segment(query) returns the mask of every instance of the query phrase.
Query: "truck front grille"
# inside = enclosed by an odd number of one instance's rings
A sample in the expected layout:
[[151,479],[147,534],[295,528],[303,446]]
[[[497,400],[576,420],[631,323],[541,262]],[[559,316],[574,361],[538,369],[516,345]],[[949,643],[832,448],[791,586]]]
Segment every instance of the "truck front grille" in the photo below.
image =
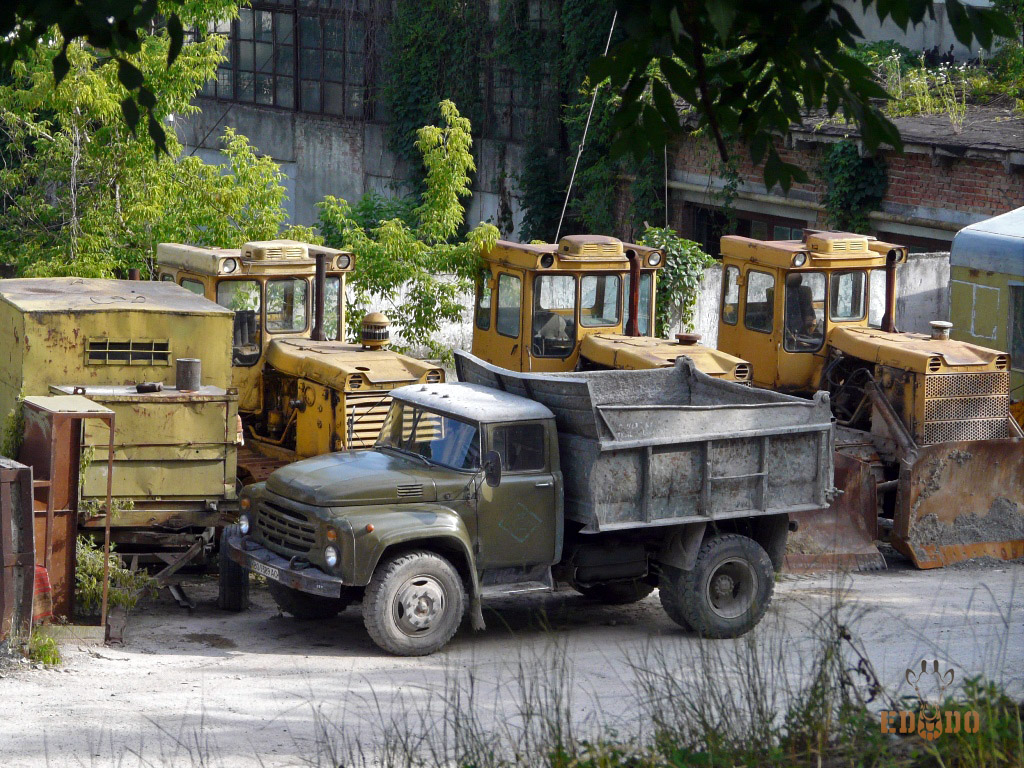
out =
[[273,503],[264,501],[260,503],[257,518],[257,526],[261,539],[269,548],[282,554],[306,554],[312,550],[316,542],[316,525],[310,522],[304,514]]

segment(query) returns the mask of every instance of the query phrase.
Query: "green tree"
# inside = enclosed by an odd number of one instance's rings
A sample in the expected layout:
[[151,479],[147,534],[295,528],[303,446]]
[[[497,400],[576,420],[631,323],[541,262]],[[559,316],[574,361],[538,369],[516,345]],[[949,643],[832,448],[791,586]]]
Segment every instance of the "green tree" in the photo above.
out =
[[[121,104],[127,92],[119,77],[118,63],[80,41],[65,46],[58,36],[31,49],[25,59],[14,63],[8,80],[0,86],[0,191],[0,254],[27,275],[109,276],[130,267],[148,268],[157,242],[167,240],[236,247],[246,240],[276,236],[286,218],[281,170],[268,158],[259,158],[244,137],[225,131],[226,168],[206,164],[194,156],[184,156],[172,131],[167,136],[168,154],[157,154],[149,136],[134,135],[121,118]],[[198,111],[191,102],[220,61],[224,38],[215,35],[185,45],[170,67],[165,66],[173,42],[165,29],[143,36],[139,52],[130,56],[158,95],[154,113],[162,122]],[[53,58],[66,53],[70,69],[58,85],[50,74]],[[228,10],[219,0],[210,0],[205,15],[194,19],[204,25]]]
[[427,347],[435,356],[449,353],[432,338],[443,322],[460,322],[464,308],[461,297],[471,288],[480,263],[479,254],[497,241],[498,230],[484,221],[459,238],[465,219],[464,199],[471,195],[470,174],[476,170],[473,158],[470,120],[460,115],[454,103],[446,100],[440,103],[441,125],[419,128],[415,145],[422,156],[425,170],[424,190],[408,221],[398,217],[384,220],[368,228],[347,201],[329,196],[319,204],[319,227],[328,245],[353,251],[358,264],[349,281],[353,294],[349,316],[354,327],[371,304],[378,307],[383,300],[385,310],[406,346]]
[[[678,99],[695,108],[697,128],[711,135],[722,161],[730,161],[729,141],[745,143],[754,164],[764,163],[764,182],[770,188],[777,183],[787,190],[794,181],[806,181],[806,172],[781,158],[775,141],[809,111],[822,110],[855,123],[866,146],[872,151],[885,143],[901,149],[900,132],[873,100],[888,98],[868,67],[849,52],[863,34],[851,15],[838,0],[656,0],[645,4],[617,0],[618,20],[625,37],[605,56],[594,61],[590,72],[596,82],[610,76],[613,87],[622,91],[622,104],[615,117],[617,136],[614,153],[659,151],[672,137],[692,129],[680,122]],[[966,5],[958,0],[947,0],[943,5],[956,39],[969,46],[976,39],[985,50],[991,48],[995,35],[1014,36],[1016,31],[1007,16],[991,8]],[[943,10],[936,0],[863,0],[862,7],[882,21],[890,19],[903,30]],[[649,66],[656,60],[666,83],[651,77]],[[647,104],[642,95],[650,85],[653,101]]]
[[[174,63],[184,44],[184,28],[204,21],[211,8],[210,0],[50,0],[42,3],[30,0],[8,0],[0,5],[0,75],[9,76],[19,60],[30,58],[37,47],[57,47],[50,61],[53,80],[58,86],[71,71],[73,54],[71,47],[76,44],[104,52],[115,66],[118,80],[125,89],[119,100],[119,107],[129,128],[134,132],[140,119],[140,107],[146,111],[148,133],[156,148],[167,150],[166,138],[157,107],[159,88],[153,81],[152,73],[138,66],[137,55],[143,50],[152,28],[162,26],[168,42],[164,60],[168,68]],[[236,8],[237,3],[221,0],[217,3],[222,16]]]
[[641,244],[661,249],[665,256],[665,265],[659,272],[657,283],[655,330],[657,336],[665,338],[672,328],[679,325],[688,330],[692,330],[695,310],[705,269],[715,264],[716,260],[702,250],[699,244],[681,237],[671,228],[647,227],[640,240]]

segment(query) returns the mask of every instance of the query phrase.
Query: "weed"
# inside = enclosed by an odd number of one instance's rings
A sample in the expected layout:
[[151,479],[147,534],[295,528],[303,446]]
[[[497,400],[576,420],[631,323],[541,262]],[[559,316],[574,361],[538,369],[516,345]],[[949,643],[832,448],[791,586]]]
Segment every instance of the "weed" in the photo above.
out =
[[56,640],[37,629],[34,629],[29,639],[26,650],[26,655],[31,661],[44,664],[48,666],[56,666],[61,664],[62,660]]
[[[86,615],[97,613],[101,606],[104,569],[103,548],[89,537],[79,536],[76,543],[76,606],[79,612]],[[109,562],[109,576],[108,605],[132,610],[144,593],[156,594],[156,581],[143,570],[133,570],[123,567],[120,557],[114,552],[112,544]]]

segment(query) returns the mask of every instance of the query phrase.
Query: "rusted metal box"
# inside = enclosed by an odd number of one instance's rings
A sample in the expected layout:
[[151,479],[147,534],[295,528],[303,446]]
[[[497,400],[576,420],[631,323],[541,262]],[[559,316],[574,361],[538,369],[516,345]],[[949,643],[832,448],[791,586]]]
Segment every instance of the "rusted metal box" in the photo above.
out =
[[[9,412],[21,395],[80,394],[116,412],[114,496],[121,504],[113,519],[113,526],[177,528],[222,525],[225,502],[234,502],[237,428],[237,396],[231,386],[231,351],[233,312],[171,283],[64,278],[0,280],[0,415]],[[90,517],[90,502],[105,499],[107,436],[102,424],[86,423],[83,444],[86,468],[81,516]],[[175,361],[180,358],[199,358],[202,362],[202,389],[184,394],[174,389]],[[160,383],[162,391],[139,393],[135,385],[146,382]],[[125,499],[134,502],[136,509],[125,509]],[[103,525],[97,518],[85,525]]]
[[31,629],[35,563],[32,500],[32,469],[5,457],[0,457],[0,649],[13,638],[26,638]]

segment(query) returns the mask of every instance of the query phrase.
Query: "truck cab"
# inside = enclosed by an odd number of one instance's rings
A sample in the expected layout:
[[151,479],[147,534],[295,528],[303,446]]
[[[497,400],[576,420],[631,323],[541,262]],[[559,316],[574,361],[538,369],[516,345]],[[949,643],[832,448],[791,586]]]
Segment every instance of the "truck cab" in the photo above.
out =
[[157,280],[172,282],[235,312],[232,352],[233,381],[240,394],[240,410],[255,411],[259,405],[260,389],[257,382],[271,342],[276,338],[309,339],[313,336],[314,284],[317,254],[322,254],[326,261],[324,313],[324,337],[330,340],[343,340],[345,327],[345,279],[354,266],[352,254],[335,249],[287,240],[249,242],[239,249],[210,248],[176,243],[160,243],[157,248]]
[[664,255],[660,250],[598,235],[575,235],[562,238],[558,244],[525,244],[499,240],[482,258],[484,263],[477,281],[472,344],[473,353],[488,362],[519,372],[558,372],[607,369],[644,369],[671,366],[680,355],[691,358],[704,373],[731,380],[748,381],[751,367],[731,355],[696,344],[699,337],[683,333],[676,342],[653,337],[657,273],[664,265]]

